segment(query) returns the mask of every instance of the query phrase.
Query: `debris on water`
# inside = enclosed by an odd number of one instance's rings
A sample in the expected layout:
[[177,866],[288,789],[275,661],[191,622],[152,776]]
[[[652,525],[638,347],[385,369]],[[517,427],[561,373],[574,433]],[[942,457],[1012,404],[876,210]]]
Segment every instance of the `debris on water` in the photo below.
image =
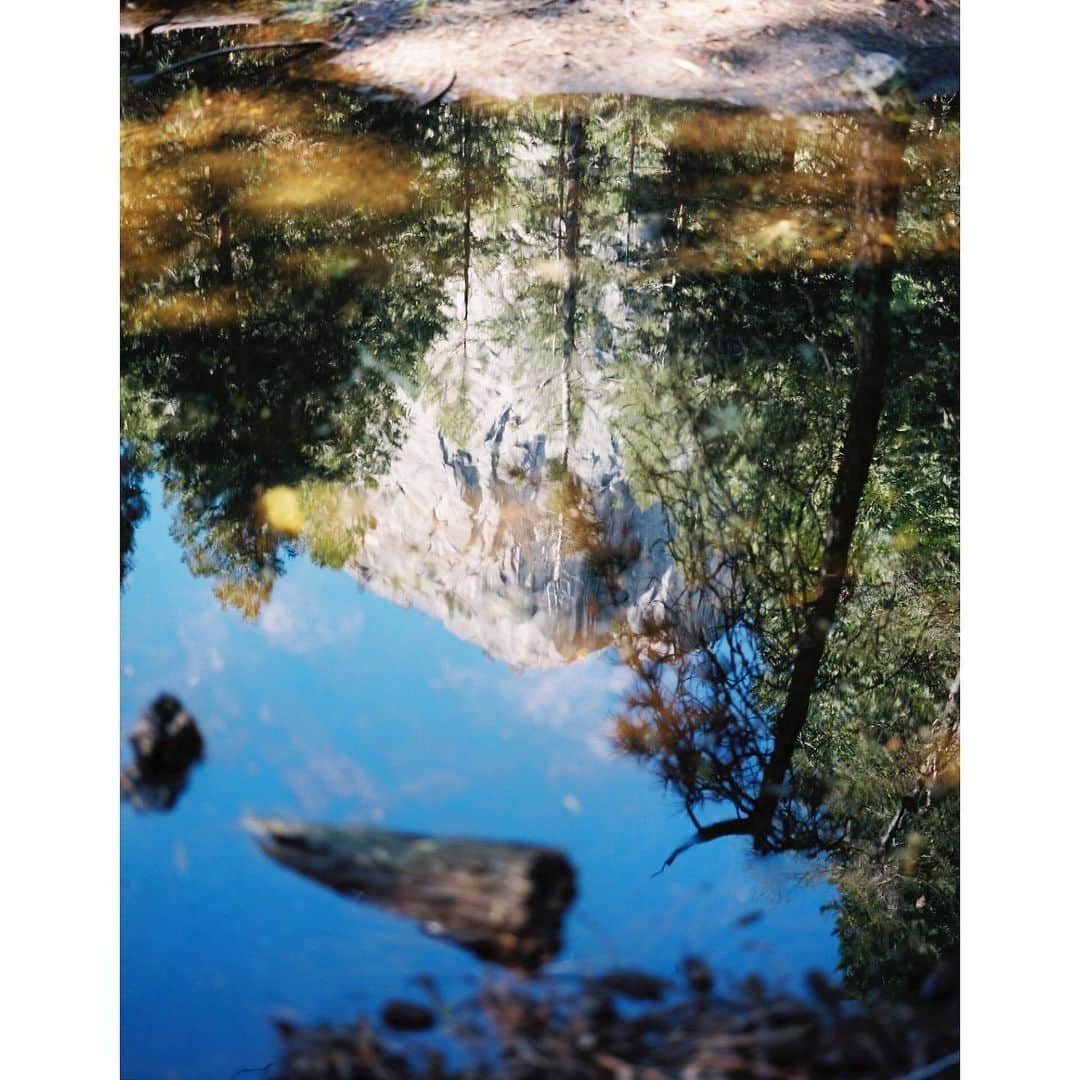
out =
[[630,969],[614,969],[602,975],[589,980],[589,985],[634,1000],[660,1002],[671,985],[668,981],[646,973]]
[[760,910],[753,910],[742,915],[735,919],[733,924],[735,928],[742,929],[750,926],[758,922],[764,917],[764,913]]
[[[488,985],[473,997],[453,1005],[454,1068],[429,1049],[408,1052],[382,1044],[371,1023],[362,1016],[353,1027],[276,1025],[285,1048],[277,1080],[330,1080],[337,1077],[382,1077],[388,1080],[446,1080],[497,1076],[509,1080],[543,1077],[608,1080],[611,1076],[672,1077],[709,1076],[731,1078],[897,1077],[934,1062],[944,1063],[940,1076],[958,1075],[951,1070],[958,1060],[958,985],[943,1000],[860,1004],[822,975],[816,981],[815,1003],[767,991],[759,979],[754,992],[718,996],[707,990],[627,1015],[620,1014],[607,997],[596,998],[596,986],[605,982],[625,984],[627,971],[617,970],[585,980],[568,992],[552,981]],[[490,1032],[481,1045],[460,1033]],[[686,957],[684,971],[705,962]]]

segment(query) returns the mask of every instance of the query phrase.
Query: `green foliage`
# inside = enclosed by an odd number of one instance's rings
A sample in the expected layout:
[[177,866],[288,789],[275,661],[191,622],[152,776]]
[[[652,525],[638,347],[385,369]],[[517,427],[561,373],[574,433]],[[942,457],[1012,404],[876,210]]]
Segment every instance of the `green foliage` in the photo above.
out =
[[149,507],[143,492],[144,475],[149,462],[149,456],[139,444],[122,439],[120,454],[120,579],[122,587],[133,565],[136,527],[149,514]]
[[[636,334],[620,348],[621,438],[639,501],[661,501],[670,519],[670,546],[688,586],[656,624],[627,637],[624,647],[639,676],[616,730],[625,751],[651,763],[693,814],[750,816],[809,613],[817,597],[828,511],[853,373],[853,300],[847,271],[805,262],[796,245],[783,257],[789,265],[746,272],[745,233],[726,238],[716,216],[738,223],[761,191],[784,201],[787,191],[765,181],[717,208],[710,185],[697,203],[680,193],[671,246],[672,277],[638,283]],[[926,762],[942,737],[942,710],[958,668],[958,270],[952,254],[902,258],[894,287],[892,363],[871,477],[865,492],[841,604],[769,842],[771,847],[827,851],[841,898],[837,928],[849,986],[862,993],[909,987],[958,946],[958,819],[955,787],[925,780]],[[924,206],[925,188],[908,189],[899,238],[901,249],[933,214]],[[737,177],[762,166],[739,151],[725,155],[717,172]],[[841,144],[822,166],[801,152],[800,169],[842,170],[849,157]],[[913,801],[896,832],[882,845],[898,809]],[[680,168],[708,169],[710,162],[683,158]],[[699,625],[703,597],[710,619]],[[698,271],[703,254],[713,269]],[[949,202],[935,187],[933,201]]]
[[[121,356],[125,434],[153,452],[149,460],[177,508],[173,531],[193,572],[217,579],[222,596],[253,615],[297,544],[258,519],[255,507],[260,492],[277,485],[298,486],[307,481],[360,482],[384,472],[401,437],[404,409],[399,388],[411,384],[425,350],[444,324],[435,269],[416,270],[415,254],[441,226],[404,209],[388,217],[382,203],[350,209],[333,199],[314,213],[292,189],[280,170],[327,145],[340,101],[292,99],[292,132],[266,127],[262,101],[223,97],[179,110],[176,128],[135,129],[127,144],[125,285]],[[389,169],[389,183],[396,183],[403,159],[377,141],[359,139],[360,161]],[[276,148],[285,136],[290,142],[288,160],[269,175],[277,202],[259,201]],[[162,216],[155,206],[164,198],[180,201],[181,213]],[[208,137],[227,148],[215,151],[215,172],[204,164]],[[391,205],[405,208],[409,200],[395,197]]]

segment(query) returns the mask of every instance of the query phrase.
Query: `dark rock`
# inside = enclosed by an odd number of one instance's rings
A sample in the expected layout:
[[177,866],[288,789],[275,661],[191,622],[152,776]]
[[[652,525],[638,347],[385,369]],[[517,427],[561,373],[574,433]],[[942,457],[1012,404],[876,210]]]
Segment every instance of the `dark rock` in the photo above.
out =
[[186,786],[190,769],[202,759],[205,743],[196,721],[175,696],[163,693],[144,712],[128,738],[135,755],[135,761],[126,767],[121,776],[121,797],[130,801],[139,810],[169,810],[175,805]]
[[831,1011],[836,1010],[843,999],[843,995],[841,989],[831,982],[823,972],[817,969],[813,969],[806,974],[806,984],[817,1002]]
[[[378,1034],[362,1016],[354,1026],[305,1028],[278,1027],[286,1051],[277,1080],[475,1080],[476,1076],[526,1080],[554,1077],[577,1080],[608,1080],[612,1076],[673,1077],[677,1076],[894,1077],[923,1072],[927,1062],[937,1062],[945,1070],[958,1061],[959,1018],[936,1003],[856,1002],[823,975],[814,979],[816,998],[835,1002],[836,1008],[821,1009],[796,998],[769,993],[760,979],[753,980],[754,995],[709,993],[656,1006],[634,1007],[629,1015],[620,1015],[598,983],[611,982],[626,990],[663,989],[667,981],[634,971],[618,970],[584,980],[579,993],[541,978],[524,985],[487,986],[476,995],[450,1005],[454,1021],[446,1035],[454,1042],[455,1066],[427,1048],[405,1060],[392,1042],[380,1043]],[[422,1008],[407,1002],[391,1002],[382,1014],[389,1027],[388,1010]],[[429,981],[427,991],[440,1001],[436,987]]]
[[381,1012],[382,1021],[388,1028],[398,1031],[419,1031],[428,1030],[435,1026],[436,1018],[433,1012],[425,1006],[400,999],[392,999],[385,1004]]
[[699,995],[708,995],[712,990],[715,983],[710,969],[702,959],[694,955],[688,955],[683,959],[682,969],[688,985],[692,992]]
[[629,969],[615,969],[588,981],[589,985],[593,988],[605,990],[634,1000],[658,1002],[662,1000],[669,987],[668,981],[645,973]]

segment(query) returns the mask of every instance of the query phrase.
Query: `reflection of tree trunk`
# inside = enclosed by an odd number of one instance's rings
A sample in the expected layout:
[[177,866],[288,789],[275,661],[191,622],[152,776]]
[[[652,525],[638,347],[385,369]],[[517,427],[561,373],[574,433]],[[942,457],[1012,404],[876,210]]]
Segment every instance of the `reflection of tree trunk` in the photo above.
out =
[[491,961],[532,970],[560,951],[562,919],[575,894],[573,867],[560,851],[531,845],[470,839],[433,837],[368,827],[336,828],[261,819],[247,822],[263,850],[277,862],[344,895],[369,902],[419,922],[431,935],[441,936]]
[[216,240],[218,267],[222,282],[227,285],[232,285],[234,281],[234,269],[232,243],[231,220],[229,210],[223,210],[218,217],[218,224]]
[[896,227],[906,124],[869,116],[859,124],[856,170],[856,217],[860,231],[854,265],[855,320],[854,351],[858,365],[838,471],[832,493],[818,595],[799,643],[784,709],[775,726],[774,748],[763,774],[762,786],[754,813],[756,846],[763,846],[781,795],[781,788],[808,713],[828,635],[833,625],[847,569],[859,506],[867,481],[876,443],[890,352],[890,306]]
[[571,365],[575,344],[575,329],[578,283],[577,263],[579,235],[580,185],[584,152],[584,124],[580,115],[574,114],[569,117],[566,127],[566,165],[565,256],[568,264],[562,300],[563,352],[561,373],[562,379],[562,411],[564,440],[563,465],[567,466],[571,436]]
[[698,829],[693,839],[675,850],[664,863],[666,867],[691,846],[733,835],[752,835],[757,850],[769,849],[769,836],[801,730],[806,722],[829,632],[833,626],[846,573],[860,503],[867,481],[876,443],[890,352],[890,306],[896,224],[907,125],[871,116],[858,122],[855,207],[860,236],[854,264],[855,331],[854,346],[857,368],[838,471],[833,485],[818,594],[798,644],[784,708],[774,727],[774,744],[749,816],[721,821]]
[[628,164],[626,204],[625,263],[629,265],[630,255],[634,172],[638,139],[637,119],[631,121]]
[[781,173],[788,174],[794,172],[795,160],[797,148],[797,128],[794,120],[789,119],[784,122],[780,169]]
[[560,110],[557,181],[558,185],[557,191],[556,244],[556,258],[561,259],[563,252],[563,237],[565,204],[564,191],[565,187],[566,141],[567,119],[564,106]]
[[462,161],[463,217],[463,279],[464,297],[463,356],[467,364],[467,355],[470,290],[471,247],[471,193],[470,148],[471,126],[468,114],[463,117],[462,142]]
[[674,234],[670,252],[670,260],[674,268],[670,280],[667,285],[668,297],[664,334],[664,348],[665,362],[669,362],[677,351],[677,311],[680,289],[680,282],[677,266],[686,224],[687,213],[685,204],[681,202],[676,207],[673,218]]

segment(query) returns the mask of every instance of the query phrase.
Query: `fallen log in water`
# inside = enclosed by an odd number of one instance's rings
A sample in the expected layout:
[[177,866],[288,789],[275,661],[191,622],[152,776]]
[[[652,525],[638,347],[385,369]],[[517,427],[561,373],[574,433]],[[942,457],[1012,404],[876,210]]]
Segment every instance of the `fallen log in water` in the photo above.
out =
[[266,819],[249,819],[246,824],[266,853],[276,861],[349,897],[365,900],[419,922],[426,933],[447,939],[490,961],[531,970],[552,959],[561,947],[562,917],[574,898],[574,871],[567,858],[557,850],[525,844],[427,836],[369,827],[336,828]]

